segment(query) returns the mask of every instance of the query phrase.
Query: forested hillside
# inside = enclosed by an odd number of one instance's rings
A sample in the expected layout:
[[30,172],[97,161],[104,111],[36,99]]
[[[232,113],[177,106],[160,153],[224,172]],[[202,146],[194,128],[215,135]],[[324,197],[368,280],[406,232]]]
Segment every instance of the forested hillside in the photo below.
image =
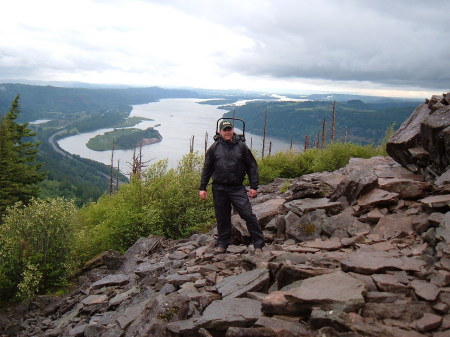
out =
[[[33,140],[40,143],[37,159],[43,164],[41,170],[47,173],[48,178],[40,184],[41,197],[50,197],[61,196],[75,199],[78,205],[95,200],[108,190],[110,170],[109,166],[94,161],[73,156],[68,156],[61,150],[55,151],[57,137],[71,133],[85,132],[105,127],[115,127],[122,126],[127,123],[126,119],[132,109],[131,105],[152,102],[164,98],[197,97],[197,93],[192,91],[164,89],[156,87],[146,88],[102,89],[70,88],[16,84],[0,84],[0,117],[8,112],[15,97],[19,95],[19,109],[18,122],[29,122],[40,119],[50,119],[48,123],[29,126],[37,133]],[[138,121],[128,121],[127,127]],[[120,175],[121,181],[125,180],[126,176]]]
[[[224,115],[230,117],[234,116],[245,120],[247,131],[257,134],[263,134],[266,114],[267,110],[266,135],[287,139],[292,139],[302,142],[307,135],[313,140],[322,129],[325,118],[329,137],[330,130],[333,101],[307,101],[303,102],[287,101],[280,102],[275,101],[265,102],[258,102],[249,102],[242,106],[235,108],[228,106],[222,107],[231,110]],[[415,108],[418,102],[408,101],[374,102],[368,104],[360,100],[352,100],[345,102],[336,102],[336,139],[358,142],[362,144],[377,144],[382,140],[388,127],[395,123],[398,127]]]
[[111,89],[61,88],[63,87],[42,86],[38,86],[18,84],[0,84],[0,114],[8,110],[11,102],[17,94],[20,94],[20,99],[22,107],[21,121],[31,121],[36,119],[61,117],[60,114],[68,115],[83,112],[91,113],[105,111],[114,107],[126,105],[143,104],[156,101],[163,98],[184,97],[198,97],[197,92],[185,90],[165,89],[157,87],[141,88]]

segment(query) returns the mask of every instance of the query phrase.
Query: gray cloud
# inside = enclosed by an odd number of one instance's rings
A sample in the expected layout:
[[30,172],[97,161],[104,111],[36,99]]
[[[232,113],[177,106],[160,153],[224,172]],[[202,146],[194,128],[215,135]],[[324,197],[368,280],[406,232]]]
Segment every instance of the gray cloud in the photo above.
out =
[[212,8],[211,2],[191,0],[188,5],[183,1],[168,1],[168,3],[187,12],[228,26],[254,40],[254,46],[232,59],[218,60],[225,69],[252,76],[266,76],[283,79],[292,78],[305,78],[338,81],[367,81],[382,85],[405,86],[427,89],[444,89],[450,87],[450,47],[448,43],[450,36],[450,21],[446,19],[446,13],[450,13],[450,2],[445,0],[431,1],[410,0],[384,1],[345,0],[291,1],[253,1],[236,3],[232,1],[215,1]]

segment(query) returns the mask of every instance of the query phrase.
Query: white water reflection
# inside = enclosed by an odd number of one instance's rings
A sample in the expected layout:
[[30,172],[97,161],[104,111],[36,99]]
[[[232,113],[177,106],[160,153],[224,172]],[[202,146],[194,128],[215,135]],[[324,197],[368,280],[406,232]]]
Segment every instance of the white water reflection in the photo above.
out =
[[[149,165],[166,157],[169,161],[169,167],[176,167],[178,162],[185,154],[189,152],[192,136],[194,136],[194,151],[199,151],[202,155],[205,150],[205,136],[208,132],[208,146],[212,144],[215,132],[217,119],[222,117],[224,110],[219,109],[215,106],[206,104],[197,104],[202,100],[191,98],[187,99],[164,99],[158,102],[133,106],[130,116],[138,116],[150,119],[142,122],[134,127],[143,129],[153,126],[159,131],[164,139],[159,143],[147,145],[142,148],[143,161],[148,161]],[[72,136],[59,140],[59,145],[67,152],[107,164],[111,164],[111,151],[93,151],[86,147],[86,143],[93,137],[114,129],[103,129]],[[126,172],[130,171],[130,164],[132,160],[133,150],[115,150],[114,155],[114,163],[115,167],[119,159],[122,171]],[[266,155],[268,150],[270,141],[272,141],[272,153],[287,150],[291,147],[289,143],[279,139],[266,138]],[[246,132],[247,144],[257,150],[260,156],[262,147],[262,137]]]

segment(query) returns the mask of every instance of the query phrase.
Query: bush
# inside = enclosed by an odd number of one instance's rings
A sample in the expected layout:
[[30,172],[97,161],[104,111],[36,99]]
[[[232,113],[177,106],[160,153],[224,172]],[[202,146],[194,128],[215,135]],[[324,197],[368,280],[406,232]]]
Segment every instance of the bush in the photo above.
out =
[[386,155],[383,144],[376,148],[371,145],[367,145],[363,146],[355,143],[344,143],[341,142],[329,144],[326,149],[309,149],[303,153],[285,152],[280,152],[260,160],[258,162],[260,177],[260,184],[266,184],[271,182],[276,178],[293,178],[314,172],[333,171],[345,166],[352,157],[367,158],[379,155]]
[[198,194],[198,189],[203,161],[201,156],[197,154],[187,154],[179,163],[177,168],[168,170],[166,159],[153,165],[143,172],[141,179],[133,178],[130,184],[122,185],[119,191],[111,196],[103,196],[95,203],[89,204],[80,211],[83,227],[78,238],[77,250],[81,260],[85,260],[104,250],[114,249],[120,252],[126,251],[137,239],[151,235],[159,235],[175,239],[185,237],[195,231],[200,231],[209,228],[213,221],[214,215],[211,198],[206,202],[199,199]]
[[74,219],[77,209],[73,202],[60,198],[46,200],[32,199],[28,206],[18,203],[12,207],[8,208],[3,223],[0,227],[0,299],[4,300],[14,298],[27,299],[32,297],[36,294],[48,292],[66,285],[68,276],[74,268],[75,262],[72,257],[71,250],[75,232]]

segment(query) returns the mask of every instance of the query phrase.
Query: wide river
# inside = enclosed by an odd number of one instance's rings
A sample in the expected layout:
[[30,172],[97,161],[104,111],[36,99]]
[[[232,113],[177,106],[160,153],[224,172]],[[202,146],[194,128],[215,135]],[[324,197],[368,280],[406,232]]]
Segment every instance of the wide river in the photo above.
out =
[[[162,159],[168,158],[170,168],[174,168],[186,153],[189,153],[192,136],[194,136],[194,151],[204,154],[205,148],[205,135],[208,134],[207,146],[212,145],[216,127],[216,120],[221,117],[225,111],[217,108],[217,106],[197,103],[200,99],[187,98],[189,99],[163,99],[157,102],[133,106],[130,116],[138,116],[147,118],[152,120],[142,122],[134,127],[144,129],[153,126],[159,131],[163,138],[161,142],[154,144],[143,146],[142,151],[143,161],[150,165]],[[109,165],[111,161],[111,151],[94,151],[85,146],[90,138],[114,129],[101,129],[93,132],[84,133],[62,139],[58,142],[62,149],[68,152]],[[114,166],[118,166],[116,161],[120,160],[120,168],[125,174],[130,171],[134,150],[115,150],[114,155]],[[271,138],[266,138],[265,152],[267,156],[270,141],[272,141],[272,153],[290,149],[290,143],[279,139]],[[246,144],[257,151],[257,156],[261,156],[262,148],[262,136],[254,135],[246,132]],[[241,124],[236,121],[236,128]]]

